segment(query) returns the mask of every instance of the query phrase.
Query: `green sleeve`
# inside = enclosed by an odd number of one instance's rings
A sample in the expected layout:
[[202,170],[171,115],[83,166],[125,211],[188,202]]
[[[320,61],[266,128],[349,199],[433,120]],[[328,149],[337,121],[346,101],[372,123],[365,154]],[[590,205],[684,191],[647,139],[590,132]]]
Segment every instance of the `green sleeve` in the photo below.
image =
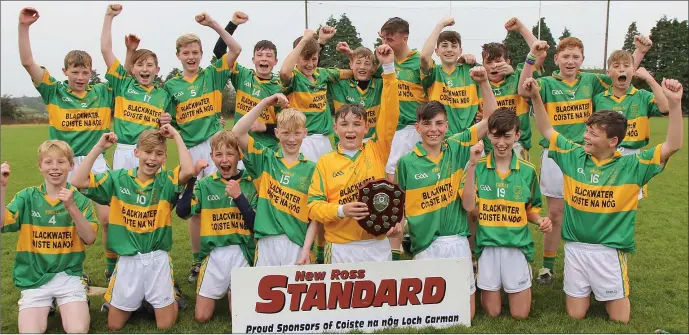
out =
[[531,181],[531,194],[530,199],[527,207],[531,210],[540,212],[540,210],[542,207],[542,196],[539,183],[538,176],[534,169]]
[[195,183],[194,188],[193,195],[191,201],[191,209],[188,217],[182,218],[186,220],[193,216],[200,214],[202,208],[201,199],[203,199],[203,192],[201,180],[200,180]]
[[[103,205],[109,205],[111,198],[114,194],[114,181],[111,173],[116,171],[106,171],[102,173],[96,174],[91,172],[89,175],[89,184],[84,194],[85,195],[97,203]],[[123,169],[118,171],[124,171]]]
[[342,70],[335,68],[320,68],[316,69],[318,70],[321,76],[323,76],[323,81],[330,83],[333,83],[339,81],[341,77],[343,70]]
[[172,170],[168,170],[164,171],[166,177],[166,181],[163,187],[161,198],[167,199],[171,204],[175,204],[179,195],[184,189],[186,185],[179,185],[179,174],[182,166],[177,166]]
[[636,155],[628,155],[633,157],[634,170],[636,171],[637,181],[638,185],[642,186],[646,184],[654,177],[663,171],[666,164],[661,164],[661,151],[662,143],[655,146]]
[[213,88],[218,90],[223,91],[229,79],[231,74],[231,70],[230,66],[227,62],[227,55],[222,55],[224,56],[219,59],[205,70],[208,71],[212,71],[213,77]]
[[89,201],[87,197],[81,194],[75,189],[73,189],[74,193],[75,201],[81,212],[89,223],[95,234],[98,230],[98,221],[95,212],[93,204]]
[[116,59],[114,63],[110,67],[105,75],[105,79],[108,81],[109,85],[116,94],[122,94],[122,88],[126,87],[130,83],[134,80],[129,74],[119,61]]
[[403,157],[398,160],[394,177],[394,182],[399,185],[399,186],[402,190],[407,191],[406,178],[406,165],[404,157]]
[[256,179],[260,178],[262,173],[266,167],[265,160],[267,160],[270,156],[274,155],[274,151],[269,148],[264,147],[263,145],[255,141],[254,141],[253,137],[249,136],[248,149],[246,153],[242,156],[242,161],[248,174],[251,178]]
[[48,70],[43,67],[44,72],[43,77],[39,83],[35,86],[39,93],[42,99],[43,103],[47,105],[50,104],[56,93],[59,85],[62,85],[62,83],[58,83],[55,78],[51,76]]
[[436,80],[438,68],[439,69],[441,70],[441,67],[437,66],[434,61],[433,63],[432,61],[430,69],[429,68],[428,73],[424,73],[419,69],[421,84],[424,90],[427,90],[431,88]]
[[0,231],[0,232],[4,233],[9,232],[15,232],[19,230],[21,224],[25,219],[22,214],[23,214],[26,207],[31,205],[26,203],[31,198],[26,194],[28,189],[24,189],[17,193],[11,201],[5,208],[4,214],[4,225]]
[[287,84],[281,81],[281,86],[282,92],[285,96],[289,96],[292,92],[294,92],[296,85],[296,70],[292,70],[291,74],[290,75],[290,79],[288,83]]
[[253,182],[247,179],[246,182],[244,189],[242,189],[242,193],[244,194],[252,209],[256,210],[258,202],[258,194],[255,187],[254,186]]
[[602,74],[592,74],[592,80],[591,78],[593,89],[592,96],[594,96],[599,93],[603,92],[608,89],[611,85],[612,84],[612,80],[609,76]]
[[665,116],[668,114],[663,114],[659,109],[659,107],[656,101],[655,97],[652,92],[649,92],[645,90],[643,90],[639,92],[644,92],[644,102],[646,106],[648,112],[647,116],[655,116],[660,117]]
[[548,157],[554,160],[556,164],[560,167],[564,175],[573,176],[577,173],[577,168],[581,168],[579,157],[585,154],[583,147],[569,140],[555,131],[549,140]]
[[235,90],[238,90],[239,86],[242,85],[241,80],[242,78],[246,77],[247,72],[250,72],[250,70],[244,67],[237,62],[235,60],[235,62],[231,68],[230,76],[230,80]]

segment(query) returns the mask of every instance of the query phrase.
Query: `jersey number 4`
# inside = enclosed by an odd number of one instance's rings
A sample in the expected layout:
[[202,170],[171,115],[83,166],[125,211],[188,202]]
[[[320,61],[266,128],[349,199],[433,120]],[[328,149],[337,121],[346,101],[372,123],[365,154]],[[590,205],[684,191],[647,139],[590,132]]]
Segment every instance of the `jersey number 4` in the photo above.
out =
[[55,225],[56,223],[56,217],[54,214],[49,220],[48,222],[51,224]]

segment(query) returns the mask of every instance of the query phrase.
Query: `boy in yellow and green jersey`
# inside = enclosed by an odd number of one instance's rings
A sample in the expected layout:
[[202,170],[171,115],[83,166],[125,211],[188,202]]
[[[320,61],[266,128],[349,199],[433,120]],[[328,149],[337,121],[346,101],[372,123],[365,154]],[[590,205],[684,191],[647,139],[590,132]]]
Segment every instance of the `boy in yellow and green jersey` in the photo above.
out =
[[668,100],[669,112],[668,132],[665,141],[652,148],[633,155],[623,155],[616,149],[626,136],[627,121],[622,114],[612,110],[604,110],[593,113],[586,121],[583,146],[568,139],[554,129],[541,99],[537,82],[530,77],[525,83],[524,90],[532,98],[538,130],[549,140],[549,155],[564,172],[564,217],[561,236],[565,240],[564,289],[566,296],[566,311],[574,319],[585,319],[590,303],[590,294],[606,304],[606,310],[611,320],[627,323],[630,319],[629,278],[627,272],[627,253],[635,251],[634,231],[639,190],[664,169],[670,157],[682,148],[683,136],[683,125],[681,104],[683,89],[678,80],[664,79],[662,83],[663,93]]
[[[468,214],[463,209],[458,191],[463,171],[469,159],[469,148],[480,140],[487,132],[486,119],[460,133],[448,137],[444,135],[448,131],[447,110],[440,101],[431,101],[420,106],[417,112],[416,130],[423,141],[416,144],[414,150],[401,158],[398,162],[394,180],[406,193],[404,213],[408,225],[411,242],[411,251],[415,259],[434,259],[464,257],[471,257],[471,250],[468,239],[471,234],[468,221]],[[487,90],[486,99],[486,116],[490,116],[495,107],[495,101],[490,90],[485,69],[479,66],[471,69],[471,76],[482,88]],[[474,299],[475,287],[473,274],[468,278],[471,297],[471,315],[474,315]]]
[[320,47],[313,30],[306,30],[293,49],[287,57],[280,70],[280,77],[282,81],[284,95],[289,99],[289,108],[295,108],[307,116],[306,126],[308,134],[301,146],[301,151],[307,159],[316,162],[323,155],[332,151],[332,146],[328,136],[333,133],[333,122],[329,105],[326,98],[329,84],[342,80],[346,80],[352,77],[352,71],[333,68],[325,68],[317,67],[319,56]]
[[[541,98],[544,102],[552,124],[559,133],[576,143],[582,144],[586,121],[593,111],[592,102],[594,96],[606,90],[611,84],[610,77],[605,75],[579,71],[584,59],[584,47],[582,42],[573,36],[560,40],[554,58],[560,69],[550,76],[538,78]],[[544,149],[542,155],[540,183],[542,194],[546,196],[549,217],[553,222],[553,230],[545,235],[543,268],[540,269],[536,282],[543,285],[552,285],[554,264],[560,240],[564,202],[563,178],[561,170],[548,155],[548,139],[544,137],[538,142]],[[546,53],[549,47],[544,40],[533,43],[525,61],[528,65],[533,65],[539,57]],[[646,38],[637,35],[635,42],[637,49],[635,55],[636,67],[652,43]],[[520,75],[519,94],[525,97],[522,84],[526,78],[531,78],[534,70],[534,66],[525,66]]]
[[[0,233],[19,232],[16,254],[12,275],[14,285],[21,290],[21,298],[18,302],[18,333],[44,333],[47,327],[49,311],[54,299],[61,312],[65,333],[85,333],[89,332],[90,322],[87,290],[82,278],[85,255],[85,245],[94,243],[98,229],[92,203],[74,187],[67,182],[67,175],[73,167],[73,151],[66,142],[57,140],[47,140],[38,147],[38,167],[44,178],[43,185],[26,188],[18,192],[0,214]],[[10,173],[10,165],[5,161],[1,166],[0,183],[0,203],[5,206],[5,195]]]
[[[634,71],[633,66],[633,56],[628,51],[615,50],[608,59],[608,74],[612,80],[611,87],[595,96],[593,100],[594,111],[605,110],[613,110],[621,113],[627,118],[627,132],[625,137],[618,147],[618,151],[625,155],[640,153],[642,148],[648,144],[650,136],[650,130],[649,117],[668,115],[668,101],[662,92],[662,88],[644,68],[640,68]],[[631,83],[633,76],[642,79],[650,86],[653,92],[636,89]],[[639,200],[647,194],[647,185],[639,192]]]
[[[114,133],[105,133],[84,160],[83,164],[74,172],[73,185],[80,189],[86,189],[85,195],[100,204],[110,204],[109,238],[107,247],[119,256],[105,295],[109,330],[118,330],[124,327],[132,313],[141,307],[144,298],[155,310],[156,325],[160,329],[166,329],[175,324],[178,314],[178,306],[174,284],[172,263],[169,254],[172,248],[172,230],[171,211],[183,186],[195,174],[191,157],[180,134],[168,123],[157,130],[145,130],[139,137],[135,153],[139,160],[139,167],[127,170],[120,169],[98,174],[90,172],[91,166],[99,155],[118,141]],[[172,170],[160,170],[167,157],[166,138],[174,138],[181,165]]]
[[[326,154],[318,160],[309,191],[308,206],[310,219],[324,224],[326,245],[325,263],[347,263],[369,261],[384,261],[392,259],[390,244],[385,235],[377,236],[371,235],[358,225],[356,219],[368,216],[367,204],[357,201],[358,188],[370,181],[385,178],[385,164],[388,158],[399,111],[399,99],[396,91],[398,86],[394,66],[394,57],[391,47],[382,44],[377,50],[377,57],[384,67],[382,102],[375,135],[370,141],[363,143],[364,136],[368,130],[366,112],[360,105],[348,104],[341,107],[336,113],[335,131],[340,138],[337,151]],[[387,233],[401,235],[401,223]]]
[[282,94],[278,93],[263,100],[234,125],[233,131],[236,135],[242,152],[246,153],[243,157],[246,171],[252,178],[257,179],[258,196],[257,215],[254,231],[257,242],[256,266],[276,266],[300,264],[307,264],[311,262],[310,252],[319,224],[309,220],[308,193],[316,163],[306,159],[300,150],[303,139],[307,136],[306,117],[303,113],[293,108],[282,109],[277,118],[277,126],[275,134],[279,140],[279,149],[275,151],[262,145],[249,136],[248,131],[262,110],[271,106],[286,107],[289,100]]
[[[165,82],[164,87],[172,97],[169,112],[172,116],[172,123],[179,131],[195,163],[202,159],[207,162],[211,161],[211,151],[209,140],[212,135],[221,130],[220,115],[222,108],[222,92],[231,74],[231,68],[241,51],[241,46],[234,40],[230,34],[206,13],[196,15],[196,20],[199,24],[210,27],[219,34],[229,48],[229,52],[203,70],[199,66],[203,53],[201,42],[198,36],[193,34],[186,34],[179,37],[176,42],[177,58],[182,62],[183,73]],[[189,231],[192,248],[193,260],[188,280],[191,284],[197,280],[203,256],[200,251],[200,228],[198,215],[190,218]],[[210,175],[216,171],[216,166],[208,165],[200,174],[200,178]]]
[[463,208],[469,212],[478,210],[478,224],[476,234],[476,255],[478,259],[478,276],[476,286],[481,289],[481,301],[483,308],[490,317],[500,316],[502,307],[501,288],[506,292],[509,298],[509,307],[512,317],[520,319],[527,318],[531,309],[531,287],[532,273],[529,265],[533,260],[534,244],[528,222],[536,223],[542,232],[546,232],[553,228],[549,219],[540,216],[541,197],[536,168],[528,161],[520,159],[514,151],[513,146],[520,138],[520,119],[514,111],[505,107],[500,107],[487,120],[488,136],[495,148],[482,159],[483,141],[472,146],[470,158],[460,188]]
[[[266,40],[261,40],[254,45],[252,60],[255,69],[250,69],[235,62],[232,67],[230,80],[237,93],[235,105],[235,124],[263,99],[271,96],[282,91],[282,87],[278,75],[271,72],[277,63],[277,49],[273,42]],[[276,125],[276,118],[279,108],[271,106],[260,113],[258,120],[252,124],[250,135],[259,143],[276,151],[278,142],[274,132]],[[238,11],[233,14],[232,19],[224,29],[232,35],[239,25],[246,23],[249,18],[245,13]],[[213,51],[214,55],[219,59],[225,54],[227,47],[223,40],[219,38]],[[238,169],[243,169],[243,161],[239,161]]]
[[[482,46],[482,61],[488,72],[488,77],[499,108],[504,107],[515,111],[520,120],[520,136],[518,141],[513,144],[514,151],[518,158],[529,161],[529,150],[531,146],[531,120],[530,120],[528,99],[518,95],[518,82],[524,63],[518,64],[514,70],[511,65],[507,47],[501,43],[487,43]],[[514,16],[505,23],[505,30],[520,33],[529,47],[537,40],[533,33]],[[493,149],[490,139],[484,138],[484,152],[488,153]],[[539,70],[545,58],[545,54],[536,61],[534,65]],[[533,77],[540,76],[540,72],[534,72]]]
[[[184,219],[194,215],[201,215],[201,251],[205,256],[197,283],[196,295],[195,317],[197,321],[206,322],[210,320],[214,313],[216,302],[227,294],[228,299],[231,303],[231,277],[233,269],[250,266],[254,260],[255,243],[252,235],[257,201],[257,193],[251,177],[243,170],[238,170],[237,165],[241,155],[235,136],[228,130],[222,130],[211,137],[212,159],[217,168],[216,172],[197,181],[193,178],[187,183],[186,190],[177,202],[176,214]],[[198,173],[209,162],[199,161],[195,166]],[[230,302],[230,316],[232,307]]]
[[[108,70],[105,76],[113,92],[114,98],[114,111],[113,130],[117,136],[118,142],[113,157],[113,170],[122,169],[128,170],[138,166],[138,159],[134,153],[137,139],[140,133],[146,129],[159,129],[159,119],[166,111],[170,102],[170,96],[166,90],[155,86],[154,80],[159,71],[158,63],[156,54],[146,49],[135,50],[130,56],[132,64],[128,70],[121,64],[112,51],[112,24],[113,18],[121,13],[123,5],[113,4],[107,6],[101,37],[101,50]],[[110,250],[105,249],[106,261],[105,278],[109,281],[117,261],[117,255]],[[129,54],[130,46],[134,51],[138,45],[138,41],[133,41],[130,36],[126,36],[126,42]],[[107,245],[108,224],[103,222],[103,246]]]

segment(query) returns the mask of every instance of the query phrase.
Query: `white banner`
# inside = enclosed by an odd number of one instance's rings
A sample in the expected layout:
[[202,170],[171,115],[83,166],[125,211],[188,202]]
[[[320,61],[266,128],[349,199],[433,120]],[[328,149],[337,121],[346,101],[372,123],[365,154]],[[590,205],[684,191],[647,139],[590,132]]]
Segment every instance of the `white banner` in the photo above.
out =
[[389,327],[433,327],[441,328],[457,325],[470,326],[469,282],[474,279],[471,273],[471,260],[467,258],[450,259],[339,264],[269,267],[251,267],[234,269],[232,273],[232,333],[328,333],[358,330],[366,332]]

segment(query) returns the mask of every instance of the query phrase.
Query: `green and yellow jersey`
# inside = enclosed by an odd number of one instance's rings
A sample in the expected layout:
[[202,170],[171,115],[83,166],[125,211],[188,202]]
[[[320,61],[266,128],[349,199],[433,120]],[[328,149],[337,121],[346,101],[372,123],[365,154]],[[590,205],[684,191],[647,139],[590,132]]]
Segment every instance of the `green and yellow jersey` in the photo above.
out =
[[[230,80],[236,91],[235,106],[235,123],[245,115],[262,100],[282,91],[282,86],[278,76],[273,74],[270,79],[264,80],[259,78],[253,69],[249,69],[235,62],[230,75]],[[278,140],[273,132],[250,132],[250,136],[263,145],[272,149],[277,150]],[[258,120],[267,125],[275,126],[277,121],[276,117],[279,107],[275,106],[270,106],[259,115]]]
[[254,233],[257,239],[264,237],[284,234],[295,244],[303,246],[307,229],[309,224],[308,191],[312,180],[316,163],[308,160],[301,154],[298,161],[291,163],[286,162],[281,148],[276,152],[266,147],[249,137],[248,152],[242,158],[246,171],[252,178],[257,179],[258,197]]
[[390,153],[400,109],[397,92],[398,84],[396,76],[391,73],[383,75],[382,101],[375,134],[373,138],[362,145],[352,158],[346,154],[339,145],[338,150],[324,155],[318,160],[308,194],[309,218],[320,222],[324,224],[326,242],[335,243],[345,243],[356,241],[385,238],[385,234],[378,237],[370,234],[360,227],[353,218],[338,218],[338,207],[347,203],[356,202],[358,198],[358,188],[370,181],[385,178],[385,167]]
[[230,76],[231,70],[225,55],[213,64],[199,71],[192,79],[185,79],[181,74],[165,82],[164,87],[172,97],[168,110],[172,117],[172,123],[179,131],[187,148],[191,148],[205,141],[222,128],[220,121],[220,114],[222,110],[222,93]]
[[153,86],[149,88],[140,85],[125,69],[117,59],[111,66],[105,76],[113,92],[114,98],[114,110],[113,130],[117,136],[118,143],[130,145],[136,145],[139,134],[145,130],[159,128],[159,117],[167,110],[171,98],[167,91],[162,88]]
[[470,232],[468,227],[467,214],[463,208],[458,191],[465,166],[469,159],[471,146],[478,143],[477,128],[474,126],[464,131],[447,138],[442,145],[440,156],[430,158],[421,143],[417,143],[413,151],[401,157],[397,164],[395,175],[395,181],[406,193],[405,214],[408,224],[411,241],[411,252],[415,255],[425,250],[437,237],[454,235],[465,236],[470,236]]
[[625,138],[618,146],[634,149],[639,149],[645,146],[649,143],[650,135],[650,129],[649,116],[664,116],[660,111],[652,92],[644,90],[639,90],[631,85],[622,97],[615,97],[612,91],[612,86],[604,92],[597,94],[593,99],[594,111],[607,110],[613,110],[621,113],[626,117],[628,126]]
[[137,177],[137,168],[129,170],[122,169],[96,174],[90,173],[89,185],[85,195],[99,204],[110,205],[107,249],[121,256],[130,256],[139,253],[148,253],[159,250],[170,251],[172,246],[172,235],[171,212],[179,194],[182,190],[178,183],[180,166],[172,170],[164,170],[156,174],[154,178],[142,183]]
[[593,156],[586,153],[581,145],[577,144],[555,131],[550,140],[548,156],[553,159],[563,172],[564,178],[564,210],[562,236],[565,241],[579,242],[591,244],[600,244],[626,252],[635,252],[634,232],[636,212],[638,204],[638,195],[641,188],[666,167],[661,164],[661,144],[637,154],[624,156],[616,151],[614,156],[604,161],[599,161]]
[[290,80],[288,85],[283,84],[282,90],[284,94],[289,99],[289,108],[294,108],[304,113],[306,117],[306,127],[308,131],[308,135],[318,134],[327,135],[333,133],[333,121],[329,105],[326,97],[329,84],[339,81],[343,71],[335,68],[316,68],[313,73],[314,83],[310,80],[300,71],[295,67],[290,76]]
[[[81,277],[83,270],[83,262],[85,258],[85,245],[79,236],[77,229],[71,216],[64,207],[64,203],[58,199],[50,199],[46,192],[46,186],[43,184],[39,186],[25,188],[16,194],[9,204],[5,207],[4,216],[5,225],[1,228],[2,233],[19,231],[19,235],[12,275],[15,286],[22,290],[37,288],[50,281],[57,273],[64,272],[69,275]],[[89,222],[94,232],[98,230],[96,218],[91,202],[74,187],[68,184],[66,187],[74,193],[74,202]]]
[[[503,175],[496,167],[494,154],[490,153],[478,162],[475,169],[475,184],[476,202],[478,209],[478,222],[476,236],[476,258],[480,256],[485,247],[498,247],[517,248],[521,250],[529,262],[533,261],[534,243],[528,225],[528,213],[539,213],[541,209],[541,194],[536,169],[532,164],[513,155],[510,164],[510,170]],[[460,189],[464,188],[464,177]]]
[[[400,113],[397,130],[416,124],[416,110],[420,104],[428,101],[426,93],[422,85],[420,66],[420,52],[416,49],[412,49],[405,59],[399,60],[395,59],[395,69],[397,74],[398,84],[398,93],[400,108]],[[380,77],[383,72],[382,66],[379,66],[374,76]]]
[[112,90],[107,83],[86,86],[85,92],[79,96],[70,87],[67,81],[59,82],[51,76],[47,69],[44,69],[44,73],[40,82],[35,84],[38,91],[47,110],[49,119],[49,139],[66,141],[71,146],[75,156],[86,156],[97,143],[102,135],[109,129],[111,120],[111,111],[113,96]]
[[465,64],[455,66],[451,72],[446,72],[442,66],[432,63],[428,73],[421,73],[422,84],[427,93],[429,101],[438,101],[444,105],[447,112],[447,117],[449,126],[446,136],[451,136],[461,132],[470,127],[473,123],[480,106],[481,100],[478,84],[472,80],[469,71],[473,67]]
[[[604,91],[612,84],[609,76],[585,72],[578,72],[573,82],[565,82],[557,70],[551,76],[538,78],[539,91],[551,124],[556,131],[576,143],[582,144],[585,130],[585,122],[593,112],[592,100],[595,95]],[[542,137],[538,144],[545,148],[549,148],[548,139]]]
[[382,89],[382,79],[378,78],[371,78],[368,86],[364,91],[359,87],[358,83],[355,79],[345,80],[341,80],[333,84],[329,87],[333,100],[334,107],[336,111],[343,105],[348,104],[358,104],[362,106],[366,112],[367,122],[370,128],[365,136],[366,140],[370,138],[375,134],[377,117],[379,113],[381,101]]
[[[245,224],[243,215],[233,198],[227,195],[226,190],[227,181],[217,172],[198,180],[194,186],[194,193],[191,203],[191,213],[183,220],[195,215],[200,215],[200,231],[201,253],[208,256],[214,248],[236,245],[240,247],[248,263],[253,265],[255,246],[251,230]],[[242,175],[238,182],[242,193],[255,211],[257,200],[257,193],[251,178]]]

